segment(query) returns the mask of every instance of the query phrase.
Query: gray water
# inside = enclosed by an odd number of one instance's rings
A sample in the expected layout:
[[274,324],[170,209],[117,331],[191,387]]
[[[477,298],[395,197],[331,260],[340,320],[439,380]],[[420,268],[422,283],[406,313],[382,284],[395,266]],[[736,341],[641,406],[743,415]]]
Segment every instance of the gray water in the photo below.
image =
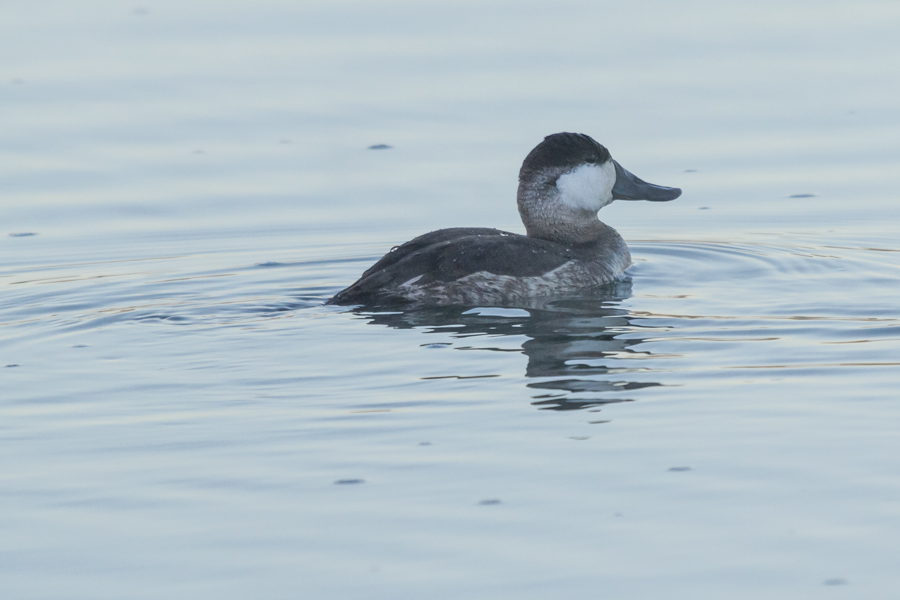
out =
[[[900,5],[889,2],[452,2],[5,2],[0,27],[0,597],[13,599],[250,598],[862,598],[895,598],[900,584],[900,201]],[[561,130],[589,133],[640,178],[685,189],[672,203],[614,203],[599,214],[628,240],[636,265],[609,297],[562,301],[538,309],[466,307],[380,312],[322,305],[392,246],[441,226],[488,226],[523,232],[514,204],[520,160],[544,136]]]

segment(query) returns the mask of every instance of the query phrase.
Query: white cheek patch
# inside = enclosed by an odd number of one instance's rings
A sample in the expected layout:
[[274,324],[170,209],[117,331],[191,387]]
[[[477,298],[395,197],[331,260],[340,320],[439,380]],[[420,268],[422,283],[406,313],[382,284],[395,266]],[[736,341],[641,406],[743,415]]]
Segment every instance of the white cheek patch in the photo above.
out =
[[558,178],[556,185],[560,193],[560,200],[565,204],[573,208],[593,211],[597,211],[613,201],[612,189],[616,181],[616,175],[614,163],[610,160],[602,164],[584,164]]

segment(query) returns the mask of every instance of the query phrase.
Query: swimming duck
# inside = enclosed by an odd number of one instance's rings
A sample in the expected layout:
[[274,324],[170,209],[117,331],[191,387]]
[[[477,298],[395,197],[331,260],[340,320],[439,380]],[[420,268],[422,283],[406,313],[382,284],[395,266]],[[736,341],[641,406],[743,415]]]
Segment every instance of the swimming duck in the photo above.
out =
[[518,209],[526,230],[526,236],[489,228],[451,228],[430,232],[394,248],[361,275],[360,279],[328,300],[328,304],[387,304],[400,303],[511,306],[532,304],[536,298],[557,298],[616,281],[631,264],[631,255],[621,235],[598,219],[598,210],[615,200],[670,201],[680,196],[681,189],[648,184],[619,165],[606,148],[587,135],[575,133],[550,134],[527,155],[519,172]]

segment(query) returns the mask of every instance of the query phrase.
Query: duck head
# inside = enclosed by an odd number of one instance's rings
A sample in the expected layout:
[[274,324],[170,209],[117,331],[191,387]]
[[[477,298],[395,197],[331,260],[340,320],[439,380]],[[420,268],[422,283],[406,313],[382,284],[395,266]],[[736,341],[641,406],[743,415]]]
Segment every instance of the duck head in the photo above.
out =
[[613,159],[606,148],[587,135],[574,133],[556,133],[548,136],[530,152],[524,161],[519,174],[518,206],[521,217],[529,236],[570,244],[584,243],[594,240],[606,227],[597,219],[597,212],[603,207],[615,200],[671,201],[681,195],[681,189],[647,183],[626,170]]

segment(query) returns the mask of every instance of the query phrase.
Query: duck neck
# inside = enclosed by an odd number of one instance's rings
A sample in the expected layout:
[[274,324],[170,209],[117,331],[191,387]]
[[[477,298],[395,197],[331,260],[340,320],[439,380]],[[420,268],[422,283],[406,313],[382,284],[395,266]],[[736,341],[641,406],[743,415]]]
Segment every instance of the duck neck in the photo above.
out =
[[570,206],[563,202],[553,180],[548,177],[546,181],[534,181],[527,183],[520,183],[517,196],[519,212],[528,236],[569,245],[578,245],[592,242],[602,238],[614,230],[599,220],[596,212]]

